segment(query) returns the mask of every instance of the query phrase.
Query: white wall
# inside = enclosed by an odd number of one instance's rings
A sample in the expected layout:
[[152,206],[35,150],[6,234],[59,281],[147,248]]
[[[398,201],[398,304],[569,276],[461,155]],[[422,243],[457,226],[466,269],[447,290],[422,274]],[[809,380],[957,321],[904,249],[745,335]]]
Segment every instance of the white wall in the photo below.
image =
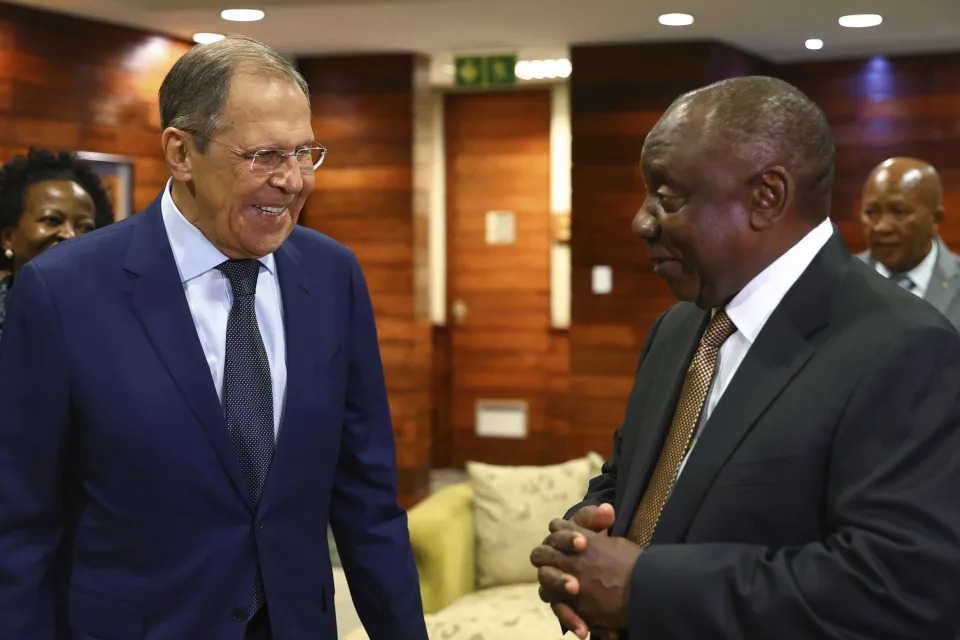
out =
[[[572,146],[569,83],[555,84],[552,89],[550,137],[551,169],[551,215],[569,215],[572,207],[571,173],[572,167]],[[558,328],[566,328],[570,327],[571,307],[571,266],[570,245],[553,243],[551,247],[551,326]]]
[[433,163],[429,210],[429,233],[428,237],[429,255],[429,276],[430,318],[434,325],[446,325],[446,194],[445,183],[446,177],[444,135],[444,100],[442,91],[435,89],[433,97]]

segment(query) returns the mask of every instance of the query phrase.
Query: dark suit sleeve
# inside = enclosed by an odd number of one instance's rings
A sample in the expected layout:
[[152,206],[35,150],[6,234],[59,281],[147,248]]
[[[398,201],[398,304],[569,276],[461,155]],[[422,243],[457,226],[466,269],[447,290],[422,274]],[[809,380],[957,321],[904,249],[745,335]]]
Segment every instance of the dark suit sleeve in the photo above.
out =
[[409,539],[406,514],[397,502],[395,444],[372,308],[366,284],[358,264],[352,259],[350,364],[345,422],[331,505],[331,524],[356,608],[371,640],[426,640],[418,578]]
[[912,331],[888,347],[857,385],[842,414],[825,469],[822,541],[790,548],[772,548],[735,544],[653,545],[641,555],[632,575],[629,620],[630,637],[702,640],[713,638],[776,638],[780,640],[804,640],[815,638],[929,640],[954,638],[960,603],[960,356],[960,341],[945,326]]
[[[564,519],[569,519],[581,508],[592,505],[597,506],[605,503],[614,504],[617,482],[617,472],[620,465],[620,458],[623,424],[614,433],[613,456],[603,464],[600,475],[591,480],[586,494],[583,500],[565,513]],[[654,323],[647,335],[639,358],[638,369],[643,363],[655,335],[668,311],[660,315]]]
[[54,616],[63,613],[54,609],[53,567],[62,536],[61,488],[65,441],[69,429],[70,409],[68,367],[58,314],[38,270],[28,263],[18,274],[11,296],[0,347],[0,617],[3,637],[47,640],[54,637]]

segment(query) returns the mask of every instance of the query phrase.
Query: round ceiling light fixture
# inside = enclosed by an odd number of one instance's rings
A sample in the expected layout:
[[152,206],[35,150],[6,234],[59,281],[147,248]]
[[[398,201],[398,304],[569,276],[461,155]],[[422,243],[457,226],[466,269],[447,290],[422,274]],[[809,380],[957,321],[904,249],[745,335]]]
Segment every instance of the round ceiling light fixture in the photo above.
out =
[[878,26],[882,23],[883,19],[879,14],[853,14],[843,16],[838,19],[840,26],[851,28],[866,28]]
[[667,14],[663,14],[658,17],[658,21],[661,25],[668,26],[687,26],[693,24],[694,18],[691,14],[681,13],[669,13]]
[[253,9],[228,9],[221,12],[221,18],[228,21],[241,22],[253,22],[261,20],[265,17],[265,11]]

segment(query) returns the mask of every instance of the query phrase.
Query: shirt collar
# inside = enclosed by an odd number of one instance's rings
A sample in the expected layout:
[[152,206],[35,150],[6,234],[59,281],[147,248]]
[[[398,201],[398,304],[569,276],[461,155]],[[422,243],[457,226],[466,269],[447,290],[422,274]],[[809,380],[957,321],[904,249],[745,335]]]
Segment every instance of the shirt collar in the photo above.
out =
[[[939,248],[939,243],[934,239],[931,249],[921,262],[912,269],[902,274],[908,277],[916,287],[919,293],[925,294],[933,275],[938,258]],[[875,260],[875,268],[877,272],[887,278],[890,278],[892,274],[886,267],[879,262]]]
[[725,308],[728,315],[738,330],[750,344],[754,342],[772,313],[834,233],[833,227],[829,219],[825,219],[796,244],[771,264],[746,285],[731,301]]
[[[201,231],[186,219],[179,210],[172,197],[172,180],[169,180],[165,188],[161,200],[161,212],[164,224],[182,282],[187,282],[203,274],[229,259],[206,238]],[[272,253],[258,259],[262,266],[273,274],[275,266],[275,259]]]

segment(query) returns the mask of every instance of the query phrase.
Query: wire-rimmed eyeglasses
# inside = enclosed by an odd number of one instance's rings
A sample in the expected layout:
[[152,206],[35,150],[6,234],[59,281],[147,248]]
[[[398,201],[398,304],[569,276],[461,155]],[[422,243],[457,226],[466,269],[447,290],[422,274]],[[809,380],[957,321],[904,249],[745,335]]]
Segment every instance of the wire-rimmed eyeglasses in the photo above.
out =
[[272,175],[283,165],[287,158],[292,156],[296,158],[297,164],[303,174],[311,174],[323,163],[327,150],[323,145],[315,141],[292,152],[288,152],[281,149],[263,149],[253,152],[245,151],[215,140],[197,132],[189,130],[183,130],[194,136],[202,138],[226,148],[246,160],[250,161],[249,169],[253,173],[259,175]]

